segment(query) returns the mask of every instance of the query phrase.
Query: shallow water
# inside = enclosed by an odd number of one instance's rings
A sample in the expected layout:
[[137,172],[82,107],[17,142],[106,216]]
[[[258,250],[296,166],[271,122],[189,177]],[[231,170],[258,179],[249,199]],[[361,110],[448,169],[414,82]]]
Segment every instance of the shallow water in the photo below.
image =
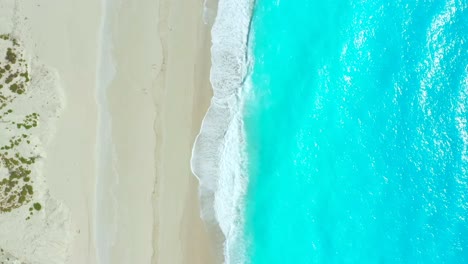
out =
[[244,263],[468,263],[468,121],[468,3],[464,1],[370,1],[256,0],[249,41],[251,70],[244,88],[248,92],[243,110],[247,148],[247,173],[249,181],[243,214],[245,222],[243,243],[247,249]]

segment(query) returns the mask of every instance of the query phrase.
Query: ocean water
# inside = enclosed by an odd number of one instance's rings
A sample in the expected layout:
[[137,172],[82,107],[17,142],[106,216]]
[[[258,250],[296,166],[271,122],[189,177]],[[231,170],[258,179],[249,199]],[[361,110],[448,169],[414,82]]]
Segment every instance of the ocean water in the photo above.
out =
[[430,0],[420,1],[346,0],[255,0],[248,38],[246,63],[249,67],[240,85],[239,100],[241,116],[244,149],[240,149],[245,190],[235,206],[235,219],[224,234],[228,238],[239,231],[243,234],[225,245],[229,263],[275,264],[336,263],[468,263],[468,1]]

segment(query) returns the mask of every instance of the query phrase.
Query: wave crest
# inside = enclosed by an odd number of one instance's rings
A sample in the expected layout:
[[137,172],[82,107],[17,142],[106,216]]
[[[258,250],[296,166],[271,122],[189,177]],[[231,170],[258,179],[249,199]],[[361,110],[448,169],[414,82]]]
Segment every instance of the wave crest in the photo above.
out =
[[246,191],[247,179],[243,167],[245,163],[242,159],[245,146],[242,116],[243,92],[243,81],[248,71],[247,50],[247,43],[253,4],[253,0],[221,0],[218,5],[218,12],[211,32],[212,36],[211,58],[212,64],[210,78],[214,93],[209,109],[202,123],[201,130],[196,139],[192,153],[191,167],[200,184],[201,216],[204,221],[219,228],[224,240],[223,249],[225,263],[243,263],[245,250],[242,242],[243,224],[242,213],[243,204],[242,200]]

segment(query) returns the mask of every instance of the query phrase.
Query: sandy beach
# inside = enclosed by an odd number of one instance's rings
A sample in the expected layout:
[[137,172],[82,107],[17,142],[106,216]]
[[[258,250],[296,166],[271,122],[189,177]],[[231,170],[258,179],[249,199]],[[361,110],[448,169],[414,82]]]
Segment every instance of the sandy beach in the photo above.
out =
[[[15,24],[14,32],[24,43],[25,49],[58,73],[60,86],[64,95],[64,107],[56,124],[54,136],[47,146],[43,170],[50,195],[62,203],[70,212],[72,226],[70,231],[74,238],[66,257],[68,264],[119,263],[177,263],[204,264],[217,263],[215,250],[200,216],[198,198],[198,183],[190,170],[190,159],[193,143],[212,95],[209,79],[210,57],[210,25],[203,22],[203,1],[119,1],[109,0],[105,2],[41,0],[30,2],[0,0],[0,6],[22,20],[13,22],[0,18],[0,30],[6,29],[1,24]],[[112,67],[113,77],[103,88],[102,73]],[[102,60],[103,52],[111,55],[111,60]]]
[[[109,88],[110,110],[112,117],[112,134],[116,156],[116,173],[120,181],[116,192],[119,208],[116,243],[112,251],[111,263],[214,263],[214,253],[204,225],[199,216],[197,180],[191,173],[189,164],[192,146],[211,97],[211,90],[209,82],[209,26],[202,24],[203,2],[186,2],[162,1],[158,4],[153,1],[126,1],[117,6],[115,23],[113,29],[113,50],[117,67],[116,77]],[[127,250],[129,238],[132,243],[132,250]]]
[[209,81],[210,53],[210,43],[209,26],[203,24],[203,1],[164,1],[160,8],[160,23],[159,27],[164,59],[154,96],[158,115],[155,126],[157,137],[156,147],[157,187],[154,199],[158,201],[157,216],[155,224],[158,228],[154,233],[154,240],[159,242],[155,247],[155,256],[152,263],[179,263],[204,264],[215,263],[215,252],[211,245],[205,228],[200,218],[198,199],[198,184],[190,169],[191,152],[194,140],[200,129],[202,119],[208,107],[212,93]]
[[[96,125],[96,105],[94,97],[94,81],[96,77],[96,27],[100,10],[95,1],[81,1],[79,5],[72,1],[60,1],[41,0],[33,2],[15,1],[2,1],[2,8],[11,8],[17,19],[15,28],[13,33],[24,43],[25,49],[50,67],[54,68],[58,72],[60,85],[63,91],[65,99],[65,106],[57,122],[55,134],[46,151],[47,155],[43,170],[51,196],[64,203],[70,209],[73,226],[74,241],[70,253],[72,257],[70,263],[96,263],[95,256],[93,216],[95,179],[95,166],[94,157]],[[16,256],[21,259],[26,256]]]

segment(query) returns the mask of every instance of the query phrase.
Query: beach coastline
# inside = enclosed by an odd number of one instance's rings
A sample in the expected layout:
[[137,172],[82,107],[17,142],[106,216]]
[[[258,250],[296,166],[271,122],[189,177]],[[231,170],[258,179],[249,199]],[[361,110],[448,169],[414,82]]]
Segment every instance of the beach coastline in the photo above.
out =
[[212,63],[210,78],[214,94],[209,108],[203,120],[201,129],[192,151],[191,168],[198,179],[200,184],[201,216],[212,228],[216,235],[218,243],[221,247],[223,263],[245,263],[245,246],[243,232],[243,201],[246,191],[248,179],[245,174],[245,161],[243,160],[246,146],[243,123],[243,104],[247,87],[245,82],[249,67],[248,45],[250,25],[254,1],[247,0],[243,1],[221,0],[218,5],[216,18],[213,26],[212,33],[211,59]]
[[[63,246],[67,264],[148,263],[175,263],[202,264],[221,263],[220,256],[200,215],[197,179],[191,174],[190,163],[192,147],[203,117],[208,108],[212,94],[209,76],[210,66],[211,26],[216,10],[216,2],[186,1],[179,3],[171,1],[126,1],[110,0],[97,2],[88,0],[79,2],[50,0],[39,0],[33,3],[3,0],[0,4],[8,2],[8,8],[1,12],[17,12],[16,16],[25,20],[15,30],[24,40],[26,50],[56,70],[59,82],[64,94],[64,107],[56,126],[54,136],[46,150],[47,158],[43,170],[51,196],[63,202],[63,208],[69,208],[72,226],[66,228],[73,236],[72,244]],[[0,23],[11,23],[1,18]]]

